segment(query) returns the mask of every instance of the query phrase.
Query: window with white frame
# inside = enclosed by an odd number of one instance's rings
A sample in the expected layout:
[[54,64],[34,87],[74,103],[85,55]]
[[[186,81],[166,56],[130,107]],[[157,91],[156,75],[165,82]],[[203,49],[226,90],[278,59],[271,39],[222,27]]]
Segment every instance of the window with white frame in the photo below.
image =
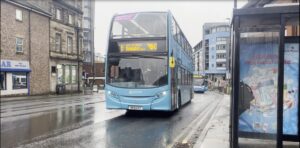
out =
[[56,67],[57,69],[57,83],[59,84],[63,84],[64,83],[63,70],[64,69],[63,65],[58,64]]
[[17,37],[16,38],[16,52],[23,52],[23,38]]
[[24,72],[14,72],[16,73],[12,73],[12,78],[13,82],[12,80],[13,84],[13,89],[23,89],[27,88],[27,74]]
[[56,19],[58,20],[62,20],[61,9],[56,9]]
[[71,79],[70,74],[70,65],[65,65],[64,68],[64,82],[65,84],[69,84],[70,82],[70,77]]
[[74,53],[73,48],[73,38],[69,36],[67,38],[67,52],[69,53],[73,52],[71,53]]
[[17,9],[16,10],[16,20],[21,21],[23,20],[23,14],[21,10]]
[[74,84],[76,83],[77,79],[77,77],[76,66],[72,65],[74,66],[71,66],[71,83]]
[[73,24],[73,15],[69,14],[68,16],[68,20],[69,24]]

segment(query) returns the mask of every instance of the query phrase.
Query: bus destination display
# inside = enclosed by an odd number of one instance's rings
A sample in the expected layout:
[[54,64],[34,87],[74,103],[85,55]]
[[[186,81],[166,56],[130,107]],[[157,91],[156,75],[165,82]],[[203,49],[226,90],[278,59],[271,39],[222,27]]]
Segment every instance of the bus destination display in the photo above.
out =
[[165,44],[165,42],[163,41],[136,41],[134,42],[119,42],[118,44],[119,50],[121,53],[136,52],[161,52],[166,51]]

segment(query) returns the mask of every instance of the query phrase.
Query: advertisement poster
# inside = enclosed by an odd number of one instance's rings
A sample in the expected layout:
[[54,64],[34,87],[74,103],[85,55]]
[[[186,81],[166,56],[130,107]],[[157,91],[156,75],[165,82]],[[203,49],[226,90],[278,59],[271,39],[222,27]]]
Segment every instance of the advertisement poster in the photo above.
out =
[[[272,43],[245,43],[241,44],[240,53],[240,85],[239,108],[239,131],[258,133],[265,133],[276,134],[277,126],[277,89],[278,85],[277,81],[278,77],[278,44]],[[284,71],[285,75],[284,80],[284,97],[283,134],[297,135],[298,129],[297,130],[298,118],[298,102],[299,104],[298,96],[299,88],[298,84],[299,74],[299,44],[285,44],[285,60]]]
[[245,43],[241,44],[240,53],[240,94],[239,99],[240,103],[239,113],[240,113],[239,120],[239,131],[262,133],[276,133],[277,123],[277,90],[278,68],[278,44],[270,42],[262,43],[258,41],[255,43]]
[[299,79],[299,44],[297,43],[286,43],[285,46],[285,54],[284,75],[284,90],[283,94],[284,96],[284,100],[283,111],[284,109],[283,118],[283,133],[289,135],[297,135],[298,131],[298,107],[299,99],[298,101],[299,89],[299,83],[298,85]]

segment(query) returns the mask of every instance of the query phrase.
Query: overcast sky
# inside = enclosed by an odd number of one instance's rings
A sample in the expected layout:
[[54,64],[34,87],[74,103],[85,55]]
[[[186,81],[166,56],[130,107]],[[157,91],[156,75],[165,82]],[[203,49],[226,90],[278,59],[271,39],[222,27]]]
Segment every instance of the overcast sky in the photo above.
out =
[[[122,13],[140,11],[171,11],[188,40],[193,47],[202,39],[202,25],[207,22],[229,22],[228,18],[232,18],[233,0],[217,0],[181,1],[114,1],[110,1],[96,0],[95,9],[95,52],[99,52],[104,56],[106,51],[108,40],[108,32],[111,19],[115,13]],[[239,8],[247,2],[242,0],[242,2],[238,2]]]

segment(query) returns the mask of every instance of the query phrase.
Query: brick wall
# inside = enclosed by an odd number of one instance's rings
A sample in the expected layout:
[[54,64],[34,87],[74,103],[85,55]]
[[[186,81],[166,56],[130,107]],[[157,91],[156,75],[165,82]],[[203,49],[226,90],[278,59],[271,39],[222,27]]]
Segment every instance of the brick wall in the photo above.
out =
[[[28,37],[29,39],[29,23],[28,18],[29,14],[27,10],[7,3],[2,1],[1,2],[1,59],[14,60],[19,60],[28,61],[29,59],[29,42]],[[20,37],[24,39],[23,44],[23,53],[16,53],[16,37]],[[23,21],[17,21],[16,18],[16,9],[20,9],[23,13]]]
[[31,13],[31,67],[32,71],[30,77],[31,75],[31,94],[44,94],[49,92],[50,91],[49,76],[50,72],[49,71],[49,24],[50,18],[43,16],[40,15],[36,13]]
[[[42,94],[49,93],[50,89],[49,78],[49,26],[50,18],[22,8],[6,2],[1,1],[1,59],[10,60],[25,61],[29,61],[31,70],[30,75],[30,91],[32,95]],[[16,53],[16,37],[20,37],[24,39],[23,44],[23,53]],[[16,21],[16,9],[22,10],[23,17],[22,21]],[[30,29],[29,25],[31,25],[31,34],[29,33]],[[30,40],[30,35],[31,35],[31,43]],[[30,18],[31,19],[30,24],[29,23]]]

